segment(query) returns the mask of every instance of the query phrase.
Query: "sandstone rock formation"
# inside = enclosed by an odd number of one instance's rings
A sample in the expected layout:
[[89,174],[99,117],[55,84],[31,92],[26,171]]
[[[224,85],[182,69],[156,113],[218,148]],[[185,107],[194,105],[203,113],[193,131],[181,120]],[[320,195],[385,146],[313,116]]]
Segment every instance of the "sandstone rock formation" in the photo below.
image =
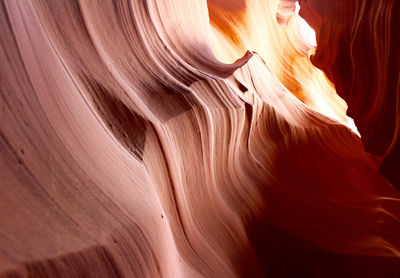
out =
[[399,145],[399,65],[397,28],[399,4],[396,0],[300,1],[300,13],[316,31],[317,49],[299,34],[302,22],[292,1],[264,0],[73,0],[3,0],[0,7],[0,82],[1,86],[0,115],[0,277],[400,277],[400,193],[393,185],[398,185]]
[[400,23],[400,2],[395,0],[369,1],[365,0],[355,1],[338,0],[328,1],[305,0],[299,1],[302,7],[300,12],[316,31],[318,40],[318,47],[316,53],[311,58],[312,63],[323,70],[336,87],[336,91],[348,104],[347,114],[353,118],[361,135],[362,140],[367,151],[383,158],[380,172],[400,190],[400,139],[399,135],[400,125],[400,57],[399,53],[400,43],[399,31]]

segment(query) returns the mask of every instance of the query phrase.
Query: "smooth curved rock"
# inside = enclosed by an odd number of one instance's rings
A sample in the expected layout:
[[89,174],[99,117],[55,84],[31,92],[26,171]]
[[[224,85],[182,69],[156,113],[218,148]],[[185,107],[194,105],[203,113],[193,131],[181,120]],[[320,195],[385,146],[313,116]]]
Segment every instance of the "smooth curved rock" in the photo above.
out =
[[[310,48],[296,36],[296,13],[283,28],[276,20],[278,1],[235,1],[231,6],[222,1],[170,1],[166,0],[74,1],[47,0],[19,1],[5,0],[0,5],[0,69],[1,75],[0,158],[0,277],[227,277],[398,277],[400,273],[400,193],[378,172],[381,158],[365,151],[361,139],[352,130],[351,120],[345,115],[346,105],[334,92],[333,86],[308,59]],[[264,18],[266,25],[258,26],[268,39],[260,42],[257,33],[251,33]],[[318,34],[318,52],[323,44]]]
[[300,14],[310,23],[317,33],[318,45],[316,52],[311,58],[312,63],[323,70],[336,86],[337,93],[349,104],[347,114],[353,118],[359,131],[366,150],[383,158],[380,170],[383,175],[398,188],[400,188],[400,140],[399,136],[400,122],[400,89],[399,85],[400,57],[399,53],[400,41],[398,34],[398,30],[400,23],[400,2],[395,0],[347,1],[343,0],[327,1],[299,1],[301,6]]

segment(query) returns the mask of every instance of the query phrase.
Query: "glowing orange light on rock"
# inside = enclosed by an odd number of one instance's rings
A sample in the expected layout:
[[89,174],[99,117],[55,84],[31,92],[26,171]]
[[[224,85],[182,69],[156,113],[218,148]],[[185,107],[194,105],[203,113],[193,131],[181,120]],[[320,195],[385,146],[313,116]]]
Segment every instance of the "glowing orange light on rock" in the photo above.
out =
[[317,44],[315,32],[304,19],[299,16],[300,5],[296,2],[292,13],[285,24],[279,23],[277,17],[277,11],[279,0],[248,0],[236,1],[232,4],[238,8],[228,8],[220,1],[208,0],[208,4],[212,34],[213,50],[216,57],[224,63],[232,63],[244,55],[247,50],[258,52],[269,68],[279,80],[293,95],[312,108],[321,113],[339,121],[350,128],[357,134],[357,130],[351,119],[346,116],[347,105],[336,93],[334,86],[326,77],[323,72],[311,64],[309,57],[314,51]]

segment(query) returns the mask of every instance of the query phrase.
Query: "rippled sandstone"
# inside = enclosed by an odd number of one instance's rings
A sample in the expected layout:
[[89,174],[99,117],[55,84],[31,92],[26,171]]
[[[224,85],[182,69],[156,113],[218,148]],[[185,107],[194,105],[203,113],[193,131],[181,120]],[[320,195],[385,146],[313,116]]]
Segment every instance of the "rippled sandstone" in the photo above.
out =
[[1,87],[0,142],[0,277],[400,277],[400,194],[393,185],[398,185],[398,58],[398,1],[300,1],[300,13],[316,31],[318,45],[313,56],[313,46],[298,33],[300,19],[292,1],[262,0],[209,1],[127,0],[112,1],[4,0],[0,7],[0,81]]

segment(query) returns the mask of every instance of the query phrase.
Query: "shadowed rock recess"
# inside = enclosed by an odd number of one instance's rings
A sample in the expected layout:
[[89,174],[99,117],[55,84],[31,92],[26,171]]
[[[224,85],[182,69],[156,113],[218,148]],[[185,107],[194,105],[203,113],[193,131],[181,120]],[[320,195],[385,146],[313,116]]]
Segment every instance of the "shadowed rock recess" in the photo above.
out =
[[[400,1],[388,0],[260,0],[0,0],[0,277],[383,277],[400,278],[400,152],[399,41]],[[317,46],[308,38],[315,31]]]

